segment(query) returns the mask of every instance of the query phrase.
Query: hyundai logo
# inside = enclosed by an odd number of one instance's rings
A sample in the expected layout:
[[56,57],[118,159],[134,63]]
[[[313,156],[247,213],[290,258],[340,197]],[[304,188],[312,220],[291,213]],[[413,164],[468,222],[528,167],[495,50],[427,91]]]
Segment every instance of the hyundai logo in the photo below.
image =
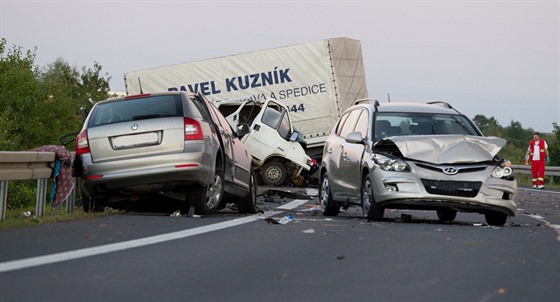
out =
[[442,168],[442,170],[445,174],[450,175],[454,175],[458,173],[459,169],[458,169],[454,167],[444,167],[446,168]]
[[131,127],[132,130],[137,130],[138,128],[138,124],[134,123]]

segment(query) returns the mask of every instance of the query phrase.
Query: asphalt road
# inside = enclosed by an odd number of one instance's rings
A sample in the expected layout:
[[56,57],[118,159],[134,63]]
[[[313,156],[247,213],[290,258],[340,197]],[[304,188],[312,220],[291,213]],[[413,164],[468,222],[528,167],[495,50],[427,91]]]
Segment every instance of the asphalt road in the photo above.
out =
[[[261,213],[256,215],[240,215],[228,208],[208,217],[172,217],[173,208],[114,215],[100,218],[0,231],[0,301],[311,301],[560,301],[560,192],[522,189],[518,213],[502,227],[487,227],[483,215],[459,213],[454,223],[440,223],[434,212],[414,211],[387,211],[383,222],[366,222],[359,209],[350,209],[335,217],[323,217],[314,206],[316,200],[272,197],[259,197]],[[294,219],[284,224],[273,224],[289,214]]]

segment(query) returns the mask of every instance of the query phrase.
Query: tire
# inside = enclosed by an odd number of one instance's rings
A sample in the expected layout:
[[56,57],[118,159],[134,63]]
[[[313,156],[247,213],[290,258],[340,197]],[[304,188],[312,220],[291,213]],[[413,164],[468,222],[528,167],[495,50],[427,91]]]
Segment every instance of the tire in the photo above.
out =
[[438,210],[437,211],[437,215],[439,220],[445,222],[450,222],[454,221],[457,215],[457,211],[456,210],[448,209],[440,209]]
[[219,207],[224,194],[224,184],[223,173],[221,169],[216,169],[211,185],[206,186],[196,185],[192,187],[190,204],[195,207],[195,215],[208,215],[213,213]]
[[262,166],[261,171],[261,177],[263,181],[266,185],[273,186],[278,186],[284,184],[286,180],[287,176],[287,172],[282,162],[278,161],[270,161]]
[[379,204],[375,201],[372,183],[371,183],[370,177],[366,176],[363,178],[361,190],[362,208],[364,216],[366,217],[368,221],[382,221],[384,214],[384,208]]
[[322,176],[322,178],[319,193],[321,210],[323,215],[328,216],[336,216],[339,214],[340,208],[335,202],[332,197],[329,180],[326,174]]
[[507,214],[500,212],[489,212],[485,213],[485,218],[488,225],[495,226],[503,226],[507,220],[508,217]]
[[239,202],[238,205],[238,209],[239,213],[242,213],[253,214],[257,212],[257,205],[256,201],[257,197],[257,191],[256,178],[253,171],[252,173],[251,171],[249,186],[249,192],[246,197],[242,198]]
[[104,201],[106,197],[105,194],[97,192],[93,192],[90,197],[82,191],[82,205],[84,212],[102,212],[104,209]]
[[82,206],[84,212],[89,212],[93,209],[90,207],[91,203],[90,194],[87,192],[83,186],[83,184],[81,184],[80,187],[81,198]]

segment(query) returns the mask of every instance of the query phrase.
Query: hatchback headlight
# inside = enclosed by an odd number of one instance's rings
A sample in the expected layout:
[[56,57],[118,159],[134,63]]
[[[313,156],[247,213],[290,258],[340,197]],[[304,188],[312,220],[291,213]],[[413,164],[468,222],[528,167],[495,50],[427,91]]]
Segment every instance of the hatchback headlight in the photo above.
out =
[[404,171],[409,169],[408,165],[403,160],[396,158],[391,157],[384,155],[378,154],[374,154],[374,160],[379,166],[382,170],[389,171],[394,171],[399,172]]
[[513,175],[513,170],[511,166],[509,165],[502,165],[494,168],[491,175],[493,176],[491,177],[507,179],[512,177]]

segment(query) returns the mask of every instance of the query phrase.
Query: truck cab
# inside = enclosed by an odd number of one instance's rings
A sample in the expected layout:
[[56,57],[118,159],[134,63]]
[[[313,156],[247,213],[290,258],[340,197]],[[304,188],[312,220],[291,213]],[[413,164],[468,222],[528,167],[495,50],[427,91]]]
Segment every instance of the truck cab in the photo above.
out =
[[262,183],[271,186],[281,186],[285,185],[304,186],[306,179],[305,175],[309,175],[314,163],[304,150],[305,142],[302,135],[293,128],[287,106],[276,100],[268,99],[263,100],[245,99],[232,99],[234,100],[214,101],[219,110],[225,117],[233,129],[237,129],[237,133],[253,157],[253,162],[260,174]]

